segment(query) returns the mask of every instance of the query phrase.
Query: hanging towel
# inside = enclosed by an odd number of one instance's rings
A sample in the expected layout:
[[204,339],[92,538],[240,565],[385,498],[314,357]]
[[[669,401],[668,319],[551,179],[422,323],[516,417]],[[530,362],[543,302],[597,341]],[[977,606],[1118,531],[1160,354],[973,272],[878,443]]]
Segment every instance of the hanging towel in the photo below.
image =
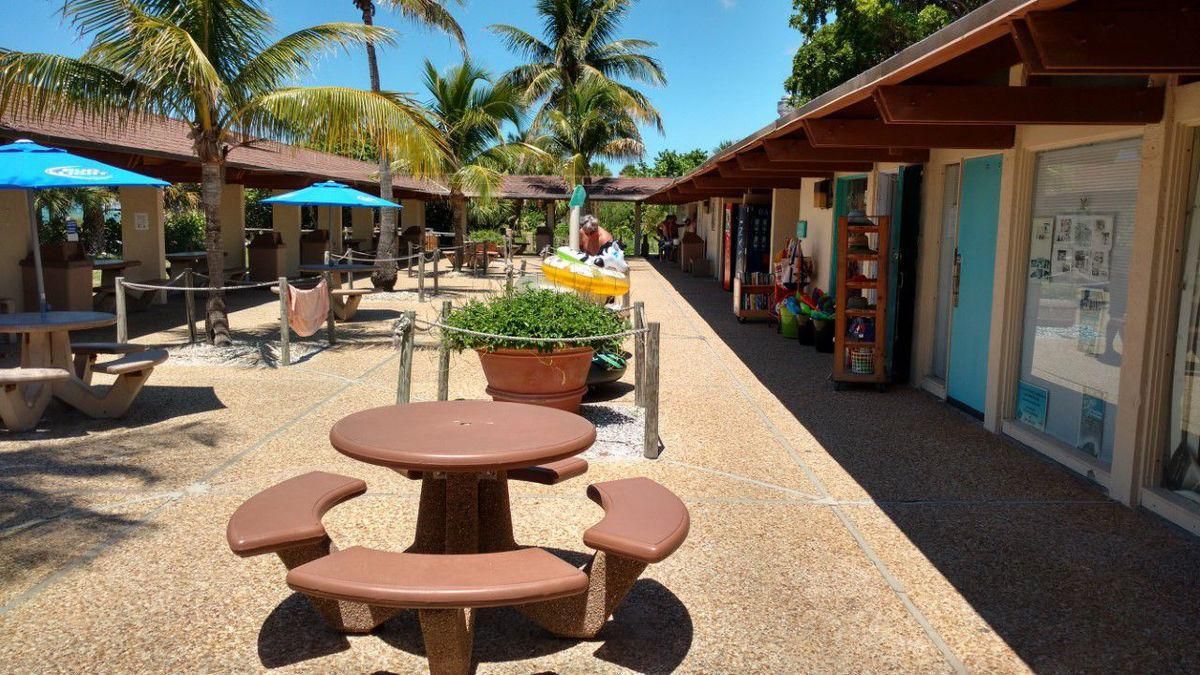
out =
[[324,326],[330,309],[328,288],[326,282],[323,280],[310,290],[299,289],[289,284],[288,289],[288,301],[289,323],[293,331],[300,337],[307,337],[312,335]]

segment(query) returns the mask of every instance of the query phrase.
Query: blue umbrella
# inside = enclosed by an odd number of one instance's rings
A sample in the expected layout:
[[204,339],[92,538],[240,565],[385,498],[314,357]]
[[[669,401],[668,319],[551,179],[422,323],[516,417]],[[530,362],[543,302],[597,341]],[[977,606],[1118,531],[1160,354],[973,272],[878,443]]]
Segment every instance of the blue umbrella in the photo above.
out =
[[167,182],[69,153],[61,149],[46,147],[28,140],[19,140],[14,143],[0,146],[0,189],[28,189],[31,232],[40,311],[44,313],[47,309],[40,251],[40,245],[32,190],[54,188],[99,186],[103,187],[134,186],[165,187]]
[[326,181],[292,192],[262,200],[263,203],[271,203],[297,205],[363,207],[382,208],[402,208],[401,205],[349,187],[343,184],[332,181]]

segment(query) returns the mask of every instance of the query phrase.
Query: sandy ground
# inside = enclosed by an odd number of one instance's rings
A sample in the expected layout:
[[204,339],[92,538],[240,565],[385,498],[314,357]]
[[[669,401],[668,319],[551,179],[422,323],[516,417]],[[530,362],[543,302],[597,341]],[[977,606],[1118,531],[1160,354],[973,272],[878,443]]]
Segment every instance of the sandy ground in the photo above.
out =
[[[662,456],[659,460],[595,458],[587,476],[553,487],[515,484],[513,510],[517,540],[562,551],[587,552],[579,536],[602,512],[585,497],[585,483],[645,475],[677,492],[692,512],[692,534],[675,556],[650,568],[596,641],[555,640],[510,610],[482,611],[475,646],[480,672],[768,672],[1200,670],[1200,543],[1146,514],[1120,506],[1089,485],[915,390],[832,392],[828,357],[777,336],[769,326],[736,324],[717,284],[635,262],[635,295],[662,326]],[[339,326],[339,345],[322,345],[323,332],[302,341],[296,365],[279,369],[270,349],[223,366],[179,355],[157,370],[127,419],[99,422],[53,406],[38,432],[0,436],[0,672],[212,672],[278,669],[318,672],[412,672],[424,669],[423,649],[413,613],[403,613],[368,636],[347,637],[328,632],[303,597],[288,591],[276,557],[238,558],[225,545],[225,521],[243,499],[285,478],[318,469],[364,478],[370,491],[328,512],[324,524],[337,544],[402,549],[412,539],[417,484],[339,455],[327,444],[329,426],[348,413],[393,401],[399,360],[390,344],[390,322],[405,308],[432,317],[443,298],[459,302],[499,286],[493,279],[447,279],[441,296],[420,307],[410,295],[366,304],[355,321]],[[239,340],[269,345],[278,338],[273,298],[259,292],[234,297],[231,321]],[[179,345],[186,337],[177,300],[131,319],[131,333],[138,342]],[[452,359],[451,397],[483,398],[483,380],[474,355]],[[415,357],[414,400],[435,399],[436,351],[424,346]],[[628,380],[609,394],[611,406],[633,402]]]

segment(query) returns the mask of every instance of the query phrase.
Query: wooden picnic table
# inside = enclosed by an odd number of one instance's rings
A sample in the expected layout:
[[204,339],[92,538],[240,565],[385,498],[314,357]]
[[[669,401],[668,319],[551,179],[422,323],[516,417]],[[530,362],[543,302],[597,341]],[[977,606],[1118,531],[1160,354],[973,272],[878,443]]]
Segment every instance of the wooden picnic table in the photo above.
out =
[[351,458],[403,472],[421,472],[422,486],[415,541],[410,551],[425,553],[470,553],[506,550],[514,547],[508,496],[507,471],[537,466],[575,456],[590,447],[597,437],[594,425],[578,415],[545,407],[489,401],[438,401],[379,407],[349,415],[335,424],[329,433],[332,447]]

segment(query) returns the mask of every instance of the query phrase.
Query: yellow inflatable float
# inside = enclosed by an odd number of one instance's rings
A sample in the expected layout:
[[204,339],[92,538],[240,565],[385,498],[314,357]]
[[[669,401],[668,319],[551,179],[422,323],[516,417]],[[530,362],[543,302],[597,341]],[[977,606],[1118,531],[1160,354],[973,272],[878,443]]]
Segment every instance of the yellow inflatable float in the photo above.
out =
[[602,297],[617,297],[629,292],[630,285],[628,276],[621,272],[582,262],[574,256],[569,248],[563,247],[543,261],[542,271],[546,279],[555,286],[569,288],[581,293]]

